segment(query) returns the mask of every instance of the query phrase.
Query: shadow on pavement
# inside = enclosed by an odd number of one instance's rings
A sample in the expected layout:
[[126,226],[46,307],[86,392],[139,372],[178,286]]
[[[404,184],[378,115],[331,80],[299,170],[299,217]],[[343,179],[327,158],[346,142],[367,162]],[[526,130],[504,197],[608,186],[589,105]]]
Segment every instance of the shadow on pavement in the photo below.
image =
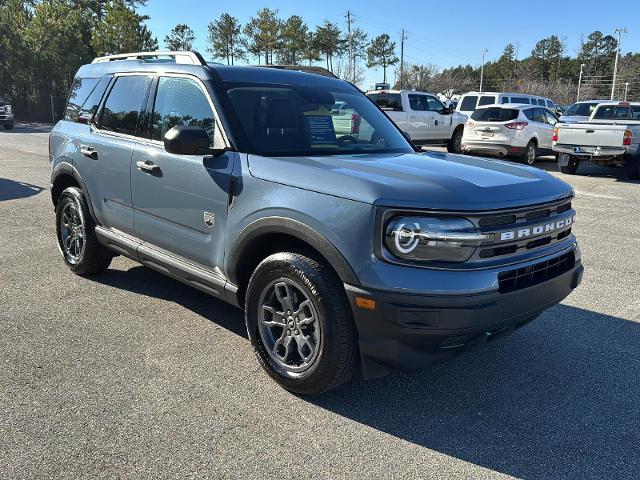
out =
[[[558,305],[524,328],[483,350],[468,352],[449,362],[412,374],[398,372],[380,380],[364,381],[359,378],[337,390],[318,397],[306,397],[306,401],[351,420],[404,440],[489,469],[521,478],[636,478],[640,467],[640,348],[640,324],[626,320],[564,305]],[[176,302],[239,336],[246,337],[242,313],[235,308],[145,267],[137,266],[127,271],[111,270],[93,279],[98,282],[137,293]]]
[[28,133],[26,134],[35,133],[47,133],[51,131],[53,125],[48,124],[36,123],[16,123],[13,130],[6,130],[0,129],[0,132],[4,132],[5,134],[9,135],[17,133]]
[[559,305],[516,333],[481,351],[467,353],[448,363],[415,374],[398,374],[376,381],[357,381],[325,396],[306,399],[314,404],[375,429],[424,447],[500,472],[520,478],[636,478],[640,469],[640,348],[640,324],[568,306]]
[[174,302],[190,310],[237,335],[247,338],[245,324],[242,312],[236,308],[180,282],[143,266],[135,266],[126,271],[110,269],[100,275],[89,277],[93,281],[135,293]]
[[[579,167],[575,176],[580,176],[596,178],[608,178],[615,179],[615,181],[620,182],[636,184],[640,184],[640,181],[628,179],[624,170],[624,168],[615,166],[607,167],[596,165],[587,161],[580,163]],[[536,166],[547,171],[560,172],[559,168],[555,162],[536,162]],[[572,177],[569,174],[568,177]]]
[[3,201],[24,198],[39,194],[44,189],[41,187],[22,182],[12,180],[4,178],[0,178],[0,201]]

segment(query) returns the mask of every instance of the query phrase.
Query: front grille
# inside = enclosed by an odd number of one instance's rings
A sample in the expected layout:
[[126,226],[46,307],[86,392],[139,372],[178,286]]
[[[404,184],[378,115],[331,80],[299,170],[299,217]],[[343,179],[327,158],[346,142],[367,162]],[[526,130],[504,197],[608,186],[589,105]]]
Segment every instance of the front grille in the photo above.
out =
[[[492,214],[485,214],[471,219],[479,228],[482,233],[493,235],[492,240],[485,243],[476,251],[470,261],[479,261],[523,253],[550,245],[560,241],[571,234],[571,224],[545,229],[549,225],[557,225],[559,221],[572,217],[571,203],[569,199],[564,201],[532,208],[506,212],[500,215]],[[545,230],[532,234],[532,230],[543,226]],[[529,229],[530,234],[519,235],[520,231]],[[501,236],[503,232],[512,233],[511,238]]]
[[536,264],[499,273],[499,289],[500,293],[507,293],[533,286],[554,278],[572,269],[575,264],[575,256],[574,252],[570,252],[561,256],[540,262]]

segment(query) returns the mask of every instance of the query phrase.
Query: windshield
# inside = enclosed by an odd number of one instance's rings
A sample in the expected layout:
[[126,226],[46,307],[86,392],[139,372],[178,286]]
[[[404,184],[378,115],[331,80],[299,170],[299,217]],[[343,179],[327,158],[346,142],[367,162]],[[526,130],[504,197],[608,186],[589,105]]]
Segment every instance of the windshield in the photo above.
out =
[[380,110],[363,94],[352,90],[272,84],[226,83],[226,91],[238,121],[238,125],[251,153],[262,155],[275,156],[336,155],[367,153],[411,153],[413,149],[402,134]]
[[590,102],[588,103],[577,103],[570,105],[564,113],[564,115],[569,116],[582,116],[589,117],[598,105],[598,102]]

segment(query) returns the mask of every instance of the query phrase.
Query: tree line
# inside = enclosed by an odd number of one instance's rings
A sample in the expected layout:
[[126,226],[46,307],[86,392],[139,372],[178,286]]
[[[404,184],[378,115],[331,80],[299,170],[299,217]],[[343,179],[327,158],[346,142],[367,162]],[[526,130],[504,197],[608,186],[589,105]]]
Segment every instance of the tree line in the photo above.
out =
[[[146,0],[0,0],[0,95],[10,94],[18,119],[50,121],[60,116],[74,75],[78,68],[100,55],[155,50],[161,45],[146,25],[147,17],[138,13],[136,8],[146,5]],[[479,89],[480,65],[463,65],[442,69],[432,64],[404,64],[400,70],[397,43],[385,32],[372,38],[349,17],[341,24],[327,20],[316,26],[307,25],[302,17],[297,15],[281,18],[277,9],[261,8],[243,24],[228,12],[209,22],[206,43],[207,52],[214,60],[231,65],[239,63],[311,65],[321,64],[341,78],[364,87],[366,68],[381,68],[381,81],[390,81],[390,68],[396,66],[392,83],[396,87],[452,94]],[[484,90],[519,91],[547,96],[562,104],[575,101],[578,80],[582,64],[583,78],[581,92],[583,98],[609,98],[611,88],[617,39],[596,30],[583,39],[575,55],[569,54],[565,39],[555,35],[540,40],[526,56],[520,55],[518,44],[508,43],[498,58],[484,64]],[[630,53],[620,58],[617,95],[622,97],[622,89],[628,88],[629,98],[640,98],[640,85],[635,80],[640,72],[640,54]],[[188,25],[178,24],[163,39],[163,47],[172,50],[191,50],[197,36]]]

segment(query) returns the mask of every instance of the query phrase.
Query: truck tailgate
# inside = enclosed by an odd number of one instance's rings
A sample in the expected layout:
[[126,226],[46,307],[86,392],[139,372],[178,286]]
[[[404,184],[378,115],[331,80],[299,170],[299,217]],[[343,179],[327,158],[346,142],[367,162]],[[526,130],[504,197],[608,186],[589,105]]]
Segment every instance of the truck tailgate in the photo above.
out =
[[624,133],[627,127],[623,125],[613,125],[597,124],[579,123],[577,124],[560,124],[558,127],[558,138],[557,143],[567,145],[621,147],[623,145]]

